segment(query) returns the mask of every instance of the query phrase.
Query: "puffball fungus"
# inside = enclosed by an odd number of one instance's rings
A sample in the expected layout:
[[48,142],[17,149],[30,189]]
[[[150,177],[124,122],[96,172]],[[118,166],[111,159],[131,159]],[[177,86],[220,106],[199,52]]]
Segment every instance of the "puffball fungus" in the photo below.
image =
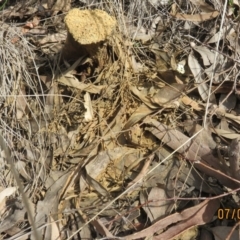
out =
[[98,58],[97,54],[101,46],[107,39],[112,33],[114,29],[116,24],[116,20],[104,11],[98,9],[92,10],[80,10],[75,8],[69,11],[65,18],[65,22],[68,32],[66,42],[63,48],[62,55],[65,60],[75,60],[82,56],[87,55],[93,57]]

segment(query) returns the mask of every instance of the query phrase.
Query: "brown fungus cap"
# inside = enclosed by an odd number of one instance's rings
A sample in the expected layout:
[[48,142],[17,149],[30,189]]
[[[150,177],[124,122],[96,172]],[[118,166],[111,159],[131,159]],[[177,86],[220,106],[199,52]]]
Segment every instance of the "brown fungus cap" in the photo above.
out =
[[116,20],[104,11],[96,9],[97,10],[80,10],[75,8],[69,11],[65,18],[65,23],[69,32],[78,43],[85,45],[96,43],[103,41],[111,34],[116,24]]

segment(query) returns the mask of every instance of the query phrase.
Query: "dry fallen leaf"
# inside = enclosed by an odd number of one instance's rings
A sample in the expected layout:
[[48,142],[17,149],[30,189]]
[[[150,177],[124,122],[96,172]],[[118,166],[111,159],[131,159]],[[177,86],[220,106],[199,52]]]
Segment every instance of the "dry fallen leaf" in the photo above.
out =
[[[197,225],[201,225],[206,223],[212,220],[213,216],[218,208],[219,206],[219,200],[206,200],[199,204],[193,207],[189,208],[185,210],[180,213],[175,213],[164,218],[151,225],[150,227],[146,228],[142,231],[135,233],[131,235],[125,236],[125,240],[130,240],[153,236],[153,234],[172,225],[163,233],[153,237],[154,240],[163,240],[170,239],[185,231],[185,230]],[[174,225],[174,223],[178,223]]]
[[228,139],[234,139],[240,137],[240,134],[233,132],[227,131],[223,129],[219,129],[215,128],[211,131],[218,133],[217,134]]
[[173,204],[171,201],[164,200],[168,198],[168,197],[164,189],[162,188],[157,187],[153,187],[147,195],[146,192],[147,191],[141,191],[140,196],[140,200],[141,204],[146,204],[144,203],[148,202],[147,204],[143,206],[143,208],[151,222],[153,222],[161,218],[166,215],[166,214]]
[[198,52],[201,56],[203,61],[204,66],[208,66],[214,63],[215,53],[205,46],[196,46],[192,48],[194,49],[194,50]]
[[47,36],[43,38],[38,41],[38,44],[41,45],[52,43],[60,43],[66,40],[67,35],[67,31],[65,30],[66,31],[56,33],[54,34],[47,35]]
[[[35,218],[36,226],[39,227],[46,223],[46,221],[50,215],[54,220],[57,220],[58,206],[59,204],[61,191],[66,181],[69,176],[69,173],[65,173],[65,175],[63,171],[61,178],[60,176],[51,186],[47,191],[42,201],[38,201],[37,205],[36,214]],[[38,232],[40,233],[45,229],[39,229]]]
[[154,112],[154,110],[150,109],[150,108],[143,104],[138,107],[138,108],[131,116],[128,120],[123,129],[123,130],[127,130],[128,129],[135,124],[143,119],[147,116]]
[[47,224],[45,235],[45,239],[55,240],[59,240],[60,238],[60,233],[59,228],[56,221],[50,216],[48,218],[48,226]]
[[96,220],[95,218],[91,223],[101,235],[105,236],[109,238],[114,238],[114,237],[111,232],[107,229],[101,221],[101,219]]
[[94,117],[92,105],[90,94],[87,91],[84,96],[84,106],[86,110],[85,114],[84,115],[85,119],[87,122],[92,121]]
[[190,2],[191,2],[198,8],[204,12],[208,12],[207,13],[215,11],[214,10],[214,9],[211,5],[207,3],[202,0],[190,0]]
[[237,96],[234,94],[230,94],[232,95],[222,93],[220,96],[219,101],[219,108],[221,108],[225,110],[226,112],[230,112],[233,108],[234,109],[237,103]]
[[71,6],[71,1],[69,0],[63,0],[65,1],[59,0],[55,0],[57,1],[48,1],[48,8],[52,10],[53,11],[53,15],[57,14],[60,11],[64,12],[68,12],[70,10]]
[[214,112],[218,118],[228,118],[226,119],[231,120],[237,123],[238,124],[240,124],[240,116],[237,116],[233,114],[229,113],[227,113],[224,109],[220,108],[218,108],[214,110]]
[[10,187],[6,188],[0,192],[0,212],[1,214],[3,210],[4,210],[6,202],[6,198],[10,196],[17,190],[16,187]]
[[106,188],[100,183],[93,178],[91,177],[89,173],[86,173],[85,177],[84,175],[83,177],[87,184],[93,188],[98,193],[102,196],[106,197],[110,197],[110,195]]
[[187,96],[183,96],[182,98],[181,96],[181,101],[186,105],[190,105],[194,110],[199,111],[204,110],[204,107],[199,104],[198,103]]
[[17,113],[16,111],[16,116],[18,120],[22,119],[23,115],[24,115],[27,103],[26,97],[26,93],[24,88],[22,88],[19,92],[16,98],[16,107]]
[[[129,183],[128,186],[129,187],[136,183],[138,183],[134,186],[137,187],[135,186],[141,185],[141,183],[143,180],[143,178],[147,172],[150,165],[154,157],[154,154],[150,155],[152,156],[149,156],[145,162],[144,166],[143,167],[139,173],[135,179],[134,177],[134,180]],[[127,171],[129,169],[128,167]]]
[[116,147],[116,148],[109,150],[101,152],[89,163],[86,166],[86,170],[89,175],[91,178],[96,179],[98,175],[100,175],[106,168],[109,163],[114,161],[114,160],[119,158],[126,154],[128,154],[132,152],[132,150],[131,148],[123,147]]
[[177,14],[170,14],[174,17],[180,20],[183,20],[195,22],[202,22],[216,18],[219,14],[219,12],[217,11],[212,11],[214,12],[204,13],[190,15],[186,14],[175,13]]
[[202,144],[204,141],[204,144],[209,146],[211,150],[212,149],[215,149],[216,145],[216,142],[213,140],[210,129],[206,128],[207,129],[202,129],[203,127],[195,122],[195,121],[190,120],[186,120],[184,123],[185,128],[189,135],[189,136],[193,136],[194,135],[201,130],[202,130],[194,139],[198,144]]
[[146,94],[144,94],[144,91],[139,91],[137,88],[137,87],[131,85],[130,88],[130,89],[133,93],[135,95],[139,97],[139,99],[149,107],[153,109],[155,109],[158,107],[154,105],[148,98]]
[[238,240],[239,238],[239,232],[238,230],[234,230],[232,233],[232,227],[226,226],[215,226],[217,227],[212,227],[211,229],[214,236],[215,240],[220,240],[227,239],[227,237],[232,236],[228,239],[231,240]]
[[168,107],[171,106],[171,102],[172,103],[180,97],[186,87],[184,84],[183,84],[174,83],[169,86],[165,86],[158,91],[151,99],[152,102],[159,105],[160,106],[164,107]]
[[201,67],[199,63],[195,57],[194,57],[193,53],[190,53],[188,57],[188,64],[191,71],[194,77],[195,81],[198,85],[198,90],[201,97],[203,101],[206,101],[208,97],[208,95],[209,89],[207,85],[204,81],[202,68]]
[[131,65],[134,72],[134,73],[138,73],[143,72],[148,70],[148,69],[143,63],[139,62],[136,61],[136,58],[132,52],[132,51],[129,50],[128,54],[129,54],[130,57],[131,55]]
[[192,162],[196,168],[205,173],[218,179],[222,184],[227,186],[232,189],[239,188],[240,182],[229,177],[228,178],[229,173],[227,169],[221,165],[218,158],[213,155],[211,150],[208,145],[205,145],[204,142],[200,145],[193,140],[189,142],[189,138],[177,129],[171,129],[164,124],[154,119],[148,118],[144,119],[144,123],[154,126],[154,127],[147,129],[163,142],[173,149],[177,149],[184,144],[184,146],[177,151],[185,156],[184,157]]
[[98,94],[106,87],[104,86],[96,86],[92,84],[85,84],[78,81],[73,75],[69,74],[67,76],[63,76],[58,79],[58,83],[59,82],[68,86],[76,88],[90,93]]
[[0,232],[5,232],[5,233],[10,235],[11,236],[16,234],[23,230],[19,228],[21,227],[17,227],[17,223],[23,222],[27,220],[25,219],[26,215],[26,211],[23,207],[23,209],[15,209],[14,213],[9,215],[5,218],[3,222],[0,226]]

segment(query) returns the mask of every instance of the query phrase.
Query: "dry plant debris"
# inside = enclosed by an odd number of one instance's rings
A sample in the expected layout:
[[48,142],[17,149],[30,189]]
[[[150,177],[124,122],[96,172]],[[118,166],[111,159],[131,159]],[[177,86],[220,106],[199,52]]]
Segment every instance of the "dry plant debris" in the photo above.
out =
[[239,36],[239,1],[205,1],[201,0],[147,1],[106,1],[86,0],[82,1],[36,0],[21,2],[10,0],[0,4],[2,16],[0,30],[0,87],[1,91],[0,102],[1,125],[0,132],[0,227],[1,239],[147,239],[210,239],[238,239],[240,177],[239,173],[240,147],[239,57],[240,53]]

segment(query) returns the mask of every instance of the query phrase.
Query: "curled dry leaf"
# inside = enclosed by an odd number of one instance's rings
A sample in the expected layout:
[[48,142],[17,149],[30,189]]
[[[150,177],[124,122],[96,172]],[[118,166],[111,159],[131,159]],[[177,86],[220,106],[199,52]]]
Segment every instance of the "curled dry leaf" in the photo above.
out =
[[222,38],[226,33],[227,32],[228,32],[230,28],[226,27],[224,27],[220,30],[222,31],[219,31],[212,36],[208,41],[208,44],[212,43],[216,43],[220,37],[221,40]]
[[195,46],[193,49],[198,52],[201,56],[203,61],[204,66],[208,66],[214,63],[215,53],[210,50],[210,49],[205,46]]
[[200,85],[198,85],[198,90],[200,95],[202,99],[202,100],[206,101],[208,97],[208,94],[209,90],[208,86],[204,81],[202,69],[196,58],[194,56],[192,52],[191,52],[188,57],[188,64],[191,71],[194,77],[196,83]]

